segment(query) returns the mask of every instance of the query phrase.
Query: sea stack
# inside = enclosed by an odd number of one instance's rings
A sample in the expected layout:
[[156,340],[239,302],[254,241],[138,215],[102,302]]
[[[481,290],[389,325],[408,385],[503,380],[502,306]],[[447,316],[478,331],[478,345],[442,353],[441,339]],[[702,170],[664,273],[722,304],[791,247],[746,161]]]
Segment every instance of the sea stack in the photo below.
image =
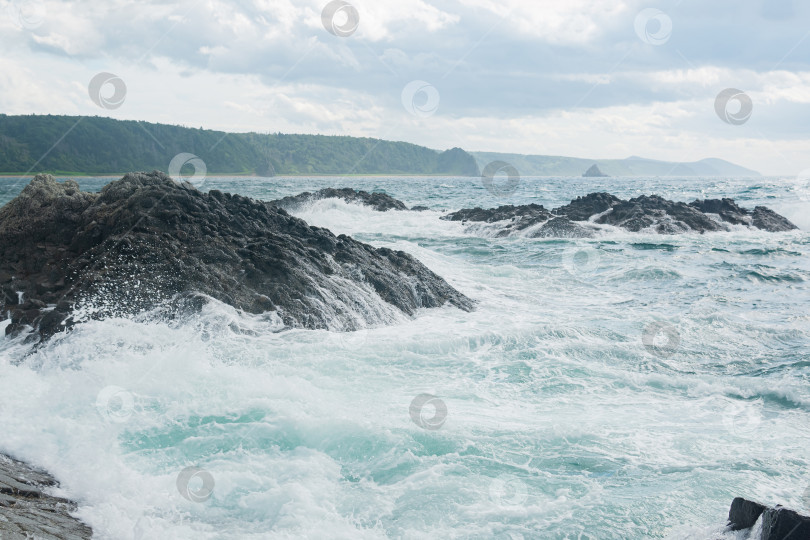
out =
[[586,177],[607,177],[610,175],[605,174],[598,168],[597,164],[594,164],[581,176]]

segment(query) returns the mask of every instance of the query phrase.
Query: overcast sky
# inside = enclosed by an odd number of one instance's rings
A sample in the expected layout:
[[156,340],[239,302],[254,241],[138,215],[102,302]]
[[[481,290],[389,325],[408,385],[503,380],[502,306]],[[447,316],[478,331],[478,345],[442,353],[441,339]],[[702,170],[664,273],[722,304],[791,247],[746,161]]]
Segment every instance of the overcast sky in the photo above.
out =
[[[359,21],[355,32],[340,30],[352,26],[352,9],[340,9],[333,19],[335,35],[326,30],[322,15],[326,0],[160,1],[0,1],[0,109],[7,114],[36,113],[98,115],[234,131],[340,134],[408,141],[439,149],[459,146],[466,149],[599,158],[646,157],[684,162],[717,156],[768,174],[796,175],[810,168],[810,1],[804,0],[452,0],[350,0]],[[118,108],[99,106],[88,95],[89,82],[100,72],[114,73],[126,84],[126,96]],[[729,102],[725,122],[715,108],[717,95],[731,87],[746,94]],[[103,85],[102,97],[111,98],[115,87]],[[750,117],[745,112],[745,99],[753,105]]]

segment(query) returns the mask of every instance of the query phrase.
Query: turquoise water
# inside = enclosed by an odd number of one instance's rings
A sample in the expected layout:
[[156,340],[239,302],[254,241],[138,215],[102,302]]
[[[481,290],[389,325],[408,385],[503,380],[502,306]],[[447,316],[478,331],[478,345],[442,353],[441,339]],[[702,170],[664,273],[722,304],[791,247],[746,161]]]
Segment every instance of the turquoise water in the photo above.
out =
[[[449,308],[424,311],[395,325],[346,333],[296,330],[274,334],[272,322],[213,303],[201,314],[169,324],[145,318],[91,322],[33,352],[20,342],[0,341],[0,450],[48,468],[62,481],[64,494],[80,501],[80,514],[102,538],[695,538],[734,538],[720,533],[732,498],[739,495],[810,510],[810,438],[809,191],[789,178],[726,179],[720,178],[524,178],[514,196],[494,197],[475,178],[208,178],[202,186],[267,200],[329,186],[385,191],[411,205],[428,205],[428,212],[378,212],[337,201],[322,201],[298,213],[309,222],[375,245],[407,250],[479,304],[472,314]],[[579,195],[603,190],[625,197],[654,193],[676,200],[727,196],[748,207],[762,203],[791,218],[802,231],[776,234],[740,229],[726,233],[672,236],[627,233],[609,228],[593,240],[498,238],[438,219],[448,209],[534,202],[553,208]],[[16,194],[23,184],[1,179],[0,205]],[[436,398],[412,419],[410,404],[422,393]],[[110,179],[77,179],[84,189],[98,189]]]

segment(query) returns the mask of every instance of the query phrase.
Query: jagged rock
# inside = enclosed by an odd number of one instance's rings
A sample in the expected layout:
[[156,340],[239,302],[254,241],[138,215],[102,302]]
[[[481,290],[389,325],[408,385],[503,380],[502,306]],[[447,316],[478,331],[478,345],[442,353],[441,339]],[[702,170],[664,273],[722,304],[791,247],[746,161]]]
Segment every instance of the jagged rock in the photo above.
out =
[[609,177],[605,174],[598,168],[597,164],[594,164],[581,176],[586,177]]
[[799,229],[799,228],[786,218],[780,215],[766,207],[760,206],[756,206],[752,213],[752,222],[755,227],[770,232],[782,232]]
[[799,539],[810,539],[810,517],[801,515],[794,511],[778,506],[774,508],[768,508],[763,512],[762,535],[762,540],[784,540],[792,538]]
[[740,207],[731,199],[696,201],[689,204],[670,201],[658,196],[642,196],[625,201],[607,192],[587,194],[549,212],[542,205],[504,206],[493,209],[465,209],[445,215],[442,219],[455,221],[497,224],[501,229],[494,236],[506,236],[537,226],[536,230],[527,231],[526,236],[535,237],[564,237],[579,238],[594,236],[594,225],[580,225],[575,222],[591,221],[596,224],[617,226],[633,232],[649,230],[662,234],[674,234],[688,232],[728,231],[728,226],[708,215],[717,214],[725,222],[750,226],[773,232],[788,231],[796,228],[789,220],[765,207],[757,207],[752,211]]
[[151,173],[132,173],[104,187],[99,194],[82,193],[71,180],[60,185],[49,175],[37,175],[18,197],[0,209],[0,303],[12,315],[7,334],[34,327],[43,338],[84,318],[135,314],[162,306],[198,307],[202,294],[251,313],[274,312],[280,325],[290,327],[350,329],[393,321],[399,314],[413,315],[417,309],[448,304],[470,311],[474,304],[407,253],[366,245],[344,235],[336,236],[326,229],[313,227],[273,205],[214,190],[204,195],[188,184],[180,185],[158,171]]
[[604,192],[600,192],[578,197],[567,205],[557,208],[552,211],[555,215],[565,216],[574,221],[586,221],[592,216],[605,212],[621,201],[617,196]]
[[493,209],[485,210],[480,208],[466,209],[443,216],[442,219],[453,221],[490,223],[501,225],[501,229],[494,236],[503,237],[521,232],[529,237],[553,237],[584,238],[593,236],[593,232],[586,228],[573,222],[565,216],[555,216],[541,205],[531,204],[519,206],[507,205]]
[[733,199],[727,198],[719,199],[696,200],[688,204],[704,213],[718,214],[723,221],[736,225],[751,225],[751,219],[747,210],[738,206]]
[[610,212],[597,219],[596,223],[618,226],[633,232],[638,232],[644,229],[652,229],[661,234],[672,234],[691,231],[702,232],[724,230],[724,227],[697,209],[682,202],[673,202],[654,195],[652,196],[642,196],[614,204]]
[[313,193],[307,192],[273,201],[269,203],[288,210],[295,210],[318,200],[333,198],[340,199],[350,203],[356,203],[366,205],[378,211],[399,210],[408,210],[407,206],[400,201],[384,193],[370,193],[362,190],[358,191],[350,188],[325,188]]
[[773,540],[804,539],[810,538],[810,517],[802,515],[780,506],[770,507],[738,497],[733,500],[730,508],[728,522],[728,530],[737,531],[751,529],[761,517],[762,521],[761,536],[757,539],[751,538],[751,540]]
[[84,540],[92,537],[92,529],[71,515],[78,507],[73,501],[49,495],[47,489],[59,486],[50,475],[0,453],[0,539],[18,539],[33,538],[45,540]]
[[724,198],[720,199],[696,200],[689,204],[705,213],[718,214],[723,221],[736,225],[752,226],[770,232],[781,232],[798,229],[795,225],[782,216],[763,206],[758,206],[752,211],[738,206],[733,199]]
[[752,528],[766,509],[764,505],[738,497],[732,501],[729,513],[728,522],[730,530],[736,531]]
[[471,209],[463,209],[441,217],[446,220],[468,222],[466,221],[492,223],[504,221],[508,220],[517,222],[513,228],[522,229],[538,223],[546,221],[552,217],[550,212],[541,205],[533,204],[518,206],[506,205],[493,209],[483,209],[478,207]]
[[594,236],[594,232],[572,221],[566,217],[554,217],[548,221],[538,230],[528,236],[535,238],[545,237],[556,238],[590,238]]

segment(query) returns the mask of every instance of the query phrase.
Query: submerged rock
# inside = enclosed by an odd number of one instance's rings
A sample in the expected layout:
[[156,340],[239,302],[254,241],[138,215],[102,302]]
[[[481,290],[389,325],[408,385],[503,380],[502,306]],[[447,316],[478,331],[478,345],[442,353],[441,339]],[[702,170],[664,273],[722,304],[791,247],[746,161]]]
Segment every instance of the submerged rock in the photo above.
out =
[[184,305],[198,306],[203,294],[250,313],[271,313],[280,326],[352,330],[364,325],[391,322],[400,314],[413,315],[417,309],[450,305],[470,311],[474,303],[411,256],[400,251],[374,247],[305,223],[273,205],[214,190],[204,195],[188,184],[179,185],[162,173],[132,173],[104,187],[100,193],[82,193],[74,181],[59,184],[49,175],[37,175],[18,197],[0,209],[0,288],[2,309],[11,315],[8,334],[32,327],[44,338],[85,318],[135,314],[182,299],[193,299]]
[[770,507],[738,497],[732,501],[728,519],[728,530],[737,531],[752,529],[761,518],[762,521],[760,538],[751,538],[751,540],[770,540],[805,539],[810,538],[810,517],[798,513],[780,506]]
[[0,539],[33,538],[47,540],[84,540],[92,537],[92,529],[71,515],[78,507],[73,501],[49,495],[46,491],[58,486],[57,482],[48,474],[0,453]]
[[[670,201],[658,196],[641,196],[626,201],[608,193],[589,193],[549,212],[542,205],[504,206],[493,209],[465,209],[445,215],[442,219],[474,223],[488,223],[500,228],[494,236],[508,236],[523,230],[527,237],[558,237],[577,238],[592,237],[595,232],[594,224],[617,226],[633,232],[650,231],[662,234],[673,234],[689,232],[708,232],[730,230],[725,223],[753,227],[772,232],[788,231],[798,228],[788,220],[767,208],[759,206],[752,211],[740,207],[731,199],[696,201],[689,204]],[[711,215],[718,215],[720,219],[715,219]],[[582,225],[576,222],[590,222]]]
[[343,200],[349,203],[363,204],[378,211],[399,210],[408,210],[407,206],[400,201],[384,193],[370,193],[362,190],[358,191],[350,188],[325,188],[313,193],[305,192],[294,196],[290,196],[277,200],[271,201],[270,204],[289,210],[295,210],[318,200],[334,198]]

